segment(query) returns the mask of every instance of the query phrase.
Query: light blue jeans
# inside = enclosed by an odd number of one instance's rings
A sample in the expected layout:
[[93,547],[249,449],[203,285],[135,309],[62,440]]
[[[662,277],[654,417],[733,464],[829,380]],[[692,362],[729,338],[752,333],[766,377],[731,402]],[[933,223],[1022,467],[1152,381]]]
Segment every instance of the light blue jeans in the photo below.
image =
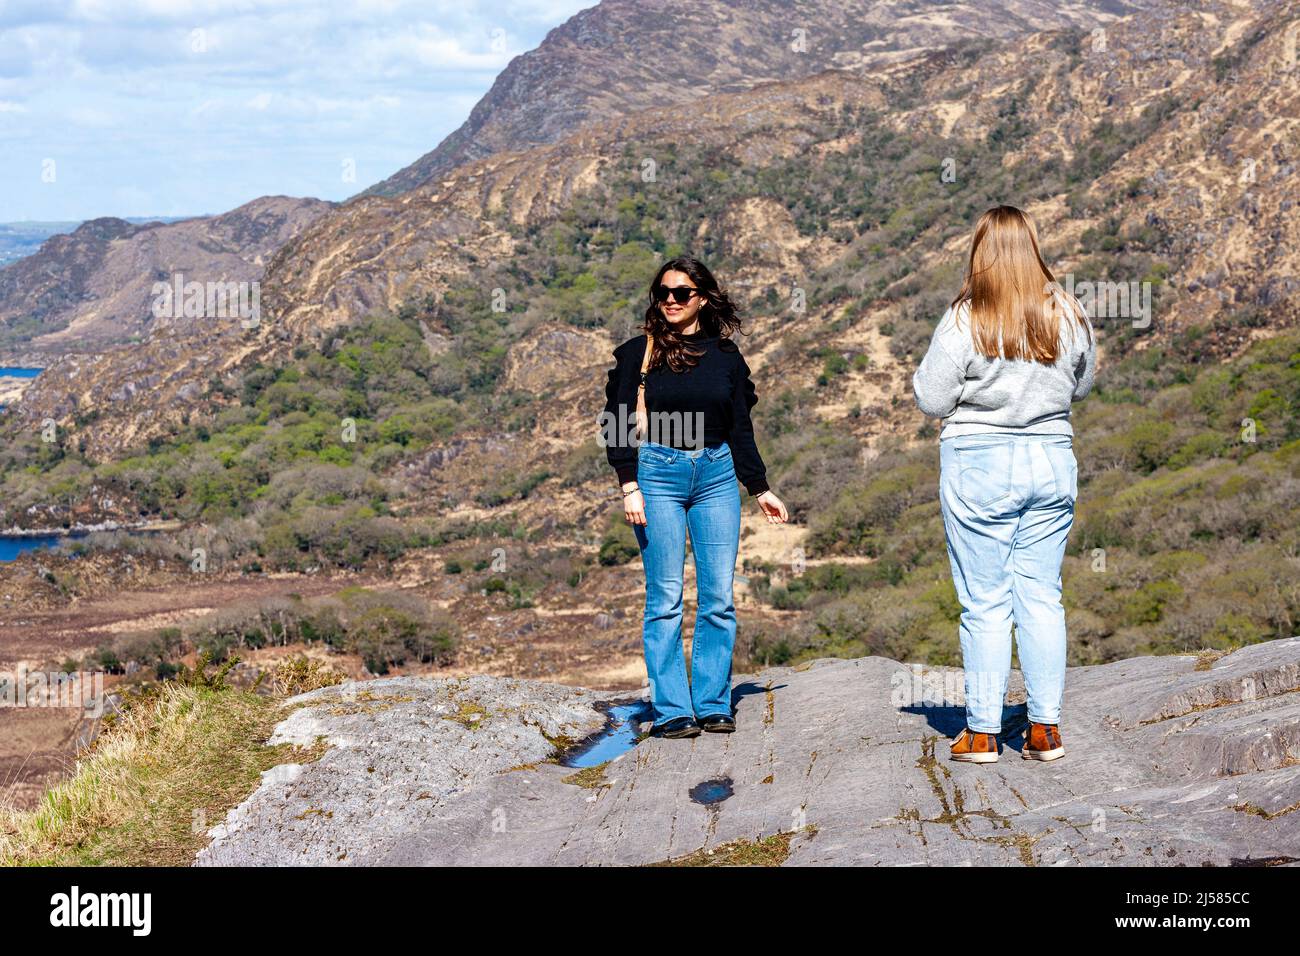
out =
[[1047,724],[1059,723],[1066,658],[1065,616],[1061,601],[1061,567],[1077,494],[1077,467],[1070,436],[1017,433],[980,433],[941,440],[940,498],[950,561],[957,595],[962,607],[959,632],[963,662],[968,727],[974,732],[999,733],[1011,660],[1013,623],[1027,693],[1029,720]]
[[[729,445],[685,451],[643,441],[638,452],[638,483],[645,501],[646,526],[634,526],[642,555],[646,578],[646,600],[643,628],[644,650],[656,726],[677,716],[731,715],[732,658],[736,632],[733,580],[739,542],[740,497]],[[693,636],[691,681],[688,685],[682,636],[683,594],[686,537],[689,532],[696,570],[698,598]]]

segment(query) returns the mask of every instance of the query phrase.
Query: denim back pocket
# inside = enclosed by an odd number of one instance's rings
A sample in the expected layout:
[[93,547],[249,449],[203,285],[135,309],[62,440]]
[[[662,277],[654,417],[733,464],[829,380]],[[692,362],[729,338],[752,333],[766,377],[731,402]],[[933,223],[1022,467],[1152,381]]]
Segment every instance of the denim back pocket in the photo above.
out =
[[1053,442],[1045,444],[1044,448],[1052,469],[1058,495],[1072,502],[1077,501],[1078,493],[1078,465],[1070,442]]
[[959,496],[968,503],[978,507],[983,507],[1011,494],[1013,447],[1011,443],[1002,441],[988,442],[977,442],[955,445],[958,479],[957,488]]

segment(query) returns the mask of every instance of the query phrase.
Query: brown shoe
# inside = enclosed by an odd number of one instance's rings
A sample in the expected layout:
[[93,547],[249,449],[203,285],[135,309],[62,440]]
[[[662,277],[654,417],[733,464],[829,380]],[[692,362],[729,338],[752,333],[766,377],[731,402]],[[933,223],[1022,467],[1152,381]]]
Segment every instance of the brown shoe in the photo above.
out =
[[1065,754],[1058,726],[1054,724],[1031,723],[1025,734],[1025,740],[1021,753],[1022,758],[1034,760],[1047,761],[1058,759]]
[[974,732],[965,727],[951,744],[951,760],[978,763],[992,763],[998,760],[997,734]]

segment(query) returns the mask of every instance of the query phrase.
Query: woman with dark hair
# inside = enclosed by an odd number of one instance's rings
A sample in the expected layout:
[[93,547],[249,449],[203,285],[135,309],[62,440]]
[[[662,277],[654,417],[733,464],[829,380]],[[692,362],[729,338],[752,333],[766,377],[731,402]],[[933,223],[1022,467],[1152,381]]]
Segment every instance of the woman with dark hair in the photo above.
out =
[[[702,730],[727,734],[736,728],[731,705],[731,668],[736,626],[732,583],[739,544],[740,513],[739,478],[773,524],[788,521],[787,508],[767,486],[765,468],[754,441],[750,410],[757,400],[748,367],[731,337],[741,327],[735,306],[707,268],[695,258],[681,256],[662,265],[650,285],[644,332],[615,349],[616,367],[609,372],[603,436],[608,458],[622,486],[625,518],[634,526],[647,578],[643,641],[653,709],[652,734],[665,737],[695,737]],[[689,684],[681,633],[685,544],[689,532],[695,562],[698,594]]]

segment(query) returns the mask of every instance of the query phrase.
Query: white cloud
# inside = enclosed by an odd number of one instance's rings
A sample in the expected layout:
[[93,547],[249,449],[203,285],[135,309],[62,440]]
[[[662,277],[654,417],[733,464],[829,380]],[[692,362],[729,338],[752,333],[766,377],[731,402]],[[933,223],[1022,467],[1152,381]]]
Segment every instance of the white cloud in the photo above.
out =
[[[540,42],[546,32],[594,0],[0,0],[0,113],[21,124],[23,137],[0,154],[0,207],[39,201],[49,208],[27,209],[34,219],[220,211],[265,193],[306,193],[339,200],[417,158],[459,125],[510,59]],[[20,184],[33,162],[46,155],[93,160],[96,176],[40,192],[38,201]],[[335,159],[339,154],[358,158],[358,183],[340,183]],[[126,201],[146,203],[144,207],[122,208]]]

